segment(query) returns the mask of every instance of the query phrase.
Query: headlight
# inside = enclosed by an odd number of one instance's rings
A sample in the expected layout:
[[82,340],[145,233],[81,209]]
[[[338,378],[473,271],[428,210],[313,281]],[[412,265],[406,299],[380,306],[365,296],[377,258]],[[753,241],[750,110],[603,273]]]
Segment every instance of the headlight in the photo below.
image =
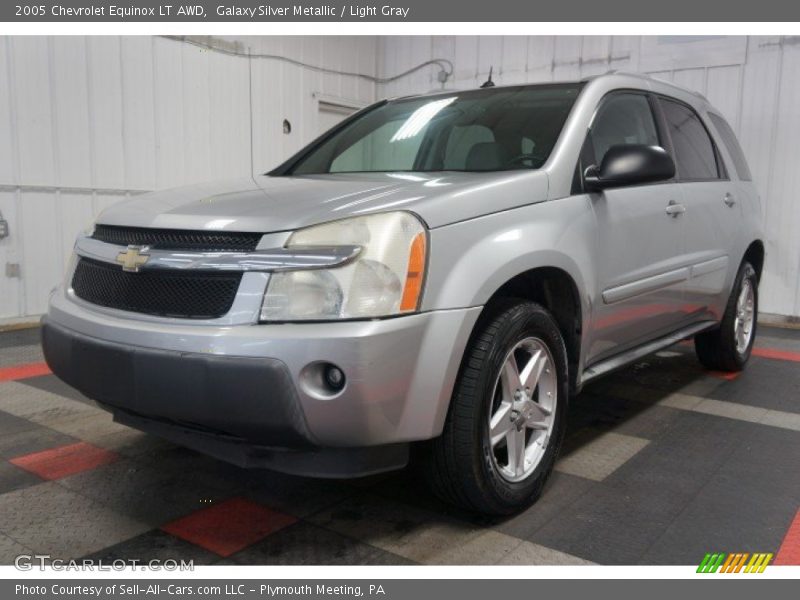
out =
[[299,246],[359,245],[363,249],[353,262],[338,268],[274,273],[271,277],[261,310],[261,321],[284,321],[350,319],[381,317],[413,312],[419,308],[426,263],[426,233],[424,227],[415,216],[407,212],[392,212],[345,219],[296,231],[285,245],[289,248]]

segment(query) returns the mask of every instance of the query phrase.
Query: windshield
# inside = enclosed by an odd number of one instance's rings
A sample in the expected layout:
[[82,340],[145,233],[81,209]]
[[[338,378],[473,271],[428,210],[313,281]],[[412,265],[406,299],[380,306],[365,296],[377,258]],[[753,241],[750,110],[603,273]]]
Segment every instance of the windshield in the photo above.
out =
[[482,89],[391,101],[377,107],[356,118],[314,147],[297,161],[289,171],[294,175],[356,172],[441,171],[498,171],[516,169],[538,169],[544,164],[553,148],[582,84],[545,85]]

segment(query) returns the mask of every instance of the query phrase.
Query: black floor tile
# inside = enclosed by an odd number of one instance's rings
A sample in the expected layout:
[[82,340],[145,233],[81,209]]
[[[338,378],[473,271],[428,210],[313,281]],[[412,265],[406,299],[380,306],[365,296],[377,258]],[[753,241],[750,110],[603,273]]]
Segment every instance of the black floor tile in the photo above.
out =
[[754,426],[738,439],[728,459],[665,532],[640,559],[641,564],[694,564],[699,562],[707,551],[734,552],[776,552],[800,504],[800,436],[795,432],[760,426]]
[[800,366],[797,362],[752,357],[745,370],[736,379],[726,382],[708,394],[709,398],[769,409],[796,413],[800,413]]
[[173,473],[178,476],[189,485],[194,485],[214,488],[220,491],[232,492],[244,489],[256,471],[239,467],[184,447],[168,445],[159,447],[136,456],[135,460],[152,467],[164,473]]
[[[33,485],[40,484],[43,480],[37,476],[8,462],[0,461],[0,494],[2,494]],[[2,498],[0,498],[0,506],[2,506]]]
[[603,564],[635,564],[662,535],[670,525],[729,458],[739,438],[746,434],[750,424],[694,413],[682,413],[670,428],[615,472],[529,537],[531,541]]
[[610,393],[590,388],[573,400],[570,408],[569,431],[576,432],[589,428],[600,430],[612,430],[616,433],[648,439],[652,439],[660,435],[673,425],[680,415],[680,411],[667,407],[659,406],[617,397]]
[[434,494],[426,481],[421,469],[412,468],[363,479],[356,485],[360,488],[380,497],[434,513],[440,516],[458,519],[478,525],[492,525],[494,520],[467,512],[442,500]]
[[26,420],[26,429],[0,434],[0,457],[8,459],[61,446],[77,443],[78,439]]
[[690,385],[709,376],[709,372],[699,363],[692,348],[679,345],[668,348],[669,356],[656,354],[648,356],[634,364],[612,374],[602,382],[605,386],[617,384],[636,385],[670,391],[675,391]]
[[304,517],[324,509],[341,501],[356,492],[344,481],[312,478],[289,475],[261,469],[246,471],[247,481],[244,496],[258,503],[279,511],[298,517]]
[[547,483],[541,497],[533,506],[516,516],[501,521],[493,528],[505,534],[524,539],[530,539],[533,535],[537,531],[566,510],[580,498],[592,494],[597,484],[590,480],[558,472],[554,472]]
[[161,531],[153,530],[84,557],[95,561],[100,560],[107,564],[117,560],[122,560],[146,565],[149,561],[158,560],[163,564],[165,560],[187,561],[193,561],[195,565],[204,565],[213,564],[221,559],[213,553]]
[[0,350],[20,346],[32,345],[40,343],[40,330],[38,327],[30,328],[4,332],[0,332]]
[[79,392],[51,374],[19,380],[19,383],[23,384],[73,400],[90,405],[95,406],[94,402],[83,395]]
[[4,411],[0,411],[0,440],[4,436],[21,432],[28,431],[40,428],[41,426],[31,421],[11,414]]
[[281,530],[230,557],[236,564],[259,565],[394,565],[413,564],[409,560],[331,531],[306,523],[301,522]]
[[186,476],[176,476],[172,471],[165,471],[130,460],[124,459],[60,480],[60,485],[100,503],[126,516],[156,527],[207,506],[211,503],[229,497],[229,493],[188,481]]
[[766,337],[800,341],[800,329],[794,328],[769,327],[759,323],[757,335],[756,343],[760,342],[759,338]]

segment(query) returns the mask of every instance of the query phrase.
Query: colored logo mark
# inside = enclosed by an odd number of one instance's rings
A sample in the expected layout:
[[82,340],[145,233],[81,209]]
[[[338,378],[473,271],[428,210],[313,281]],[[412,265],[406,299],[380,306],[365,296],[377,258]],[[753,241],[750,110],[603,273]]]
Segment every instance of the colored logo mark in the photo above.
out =
[[763,573],[766,568],[773,559],[773,553],[755,553],[751,554],[747,553],[706,553],[703,559],[697,569],[696,573]]

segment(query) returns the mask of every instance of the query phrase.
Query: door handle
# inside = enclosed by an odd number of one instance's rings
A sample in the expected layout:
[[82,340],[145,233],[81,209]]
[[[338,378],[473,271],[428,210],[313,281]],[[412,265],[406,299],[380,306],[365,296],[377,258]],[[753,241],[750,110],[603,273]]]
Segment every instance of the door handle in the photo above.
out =
[[723,200],[724,202],[729,208],[734,206],[736,202],[734,197],[730,193],[726,193],[724,196]]
[[667,215],[677,218],[681,214],[686,212],[686,206],[678,203],[673,200],[671,200],[667,206],[665,211]]

